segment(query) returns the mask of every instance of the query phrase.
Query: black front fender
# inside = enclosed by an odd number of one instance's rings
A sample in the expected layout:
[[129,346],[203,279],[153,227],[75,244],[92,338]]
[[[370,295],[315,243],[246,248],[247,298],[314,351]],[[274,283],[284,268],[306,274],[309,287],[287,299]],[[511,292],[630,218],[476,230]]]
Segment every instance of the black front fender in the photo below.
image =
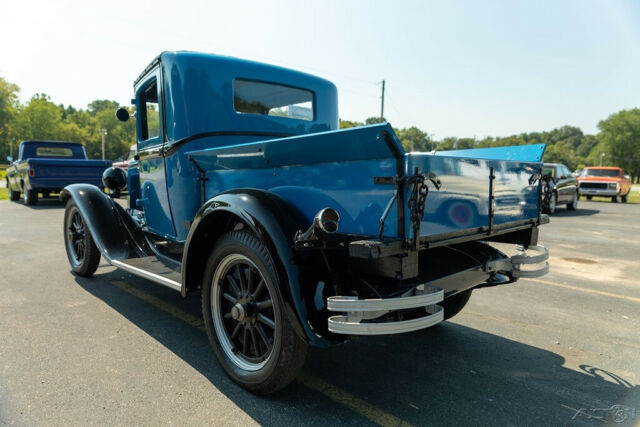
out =
[[134,223],[123,208],[96,186],[85,184],[73,184],[63,188],[59,198],[64,201],[72,198],[86,223],[97,247],[108,262],[143,256],[150,251],[143,236]]
[[285,304],[285,311],[291,323],[301,337],[316,346],[328,346],[330,342],[315,334],[308,321],[307,310],[301,294],[299,275],[299,268],[294,259],[293,248],[293,239],[297,230],[305,229],[310,225],[298,210],[273,193],[252,189],[240,189],[220,194],[206,202],[198,212],[190,229],[183,256],[183,296],[188,289],[195,289],[200,285],[204,268],[213,244],[228,228],[230,221],[242,221],[264,242],[269,246],[286,279],[287,285],[281,288]]

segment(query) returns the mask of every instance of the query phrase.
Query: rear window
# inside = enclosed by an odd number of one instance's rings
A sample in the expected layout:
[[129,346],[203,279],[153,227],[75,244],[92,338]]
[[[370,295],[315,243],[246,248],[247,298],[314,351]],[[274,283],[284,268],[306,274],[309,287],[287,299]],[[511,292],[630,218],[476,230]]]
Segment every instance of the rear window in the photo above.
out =
[[41,157],[73,157],[73,153],[71,148],[65,147],[36,147],[36,156]]
[[233,87],[234,91],[234,108],[237,113],[276,116],[309,121],[313,120],[314,116],[313,105],[313,92],[306,90],[277,84],[238,79],[235,79]]
[[584,176],[603,177],[617,177],[621,174],[619,170],[603,169],[585,169],[581,172],[581,176],[586,177]]

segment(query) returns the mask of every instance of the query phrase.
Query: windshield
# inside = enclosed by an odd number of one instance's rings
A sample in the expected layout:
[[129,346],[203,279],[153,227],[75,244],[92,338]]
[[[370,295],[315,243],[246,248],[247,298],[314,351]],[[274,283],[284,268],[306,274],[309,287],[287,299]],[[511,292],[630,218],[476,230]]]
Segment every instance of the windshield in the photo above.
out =
[[581,172],[580,176],[585,177],[589,176],[594,177],[617,177],[620,175],[620,171],[615,169],[585,169]]

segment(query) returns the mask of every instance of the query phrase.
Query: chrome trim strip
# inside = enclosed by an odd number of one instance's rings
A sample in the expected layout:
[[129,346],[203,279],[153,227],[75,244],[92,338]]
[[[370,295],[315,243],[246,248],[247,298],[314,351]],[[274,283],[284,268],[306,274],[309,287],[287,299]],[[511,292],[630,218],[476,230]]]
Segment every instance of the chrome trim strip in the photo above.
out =
[[439,288],[429,286],[424,291],[420,290],[416,290],[417,295],[411,296],[381,299],[360,299],[354,296],[332,296],[327,298],[327,309],[330,311],[347,312],[389,311],[394,310],[415,308],[435,304],[442,301],[444,297],[444,291]]
[[444,312],[443,308],[437,305],[431,305],[426,308],[428,315],[420,318],[408,320],[392,322],[369,323],[349,322],[346,316],[341,315],[337,316],[333,316],[328,319],[328,328],[332,333],[351,335],[381,335],[403,333],[409,332],[429,327],[439,323],[444,320]]
[[110,260],[109,262],[113,265],[126,271],[130,273],[150,280],[168,287],[177,291],[181,292],[182,288],[181,284],[175,281],[161,276],[156,274],[130,265],[117,260]]

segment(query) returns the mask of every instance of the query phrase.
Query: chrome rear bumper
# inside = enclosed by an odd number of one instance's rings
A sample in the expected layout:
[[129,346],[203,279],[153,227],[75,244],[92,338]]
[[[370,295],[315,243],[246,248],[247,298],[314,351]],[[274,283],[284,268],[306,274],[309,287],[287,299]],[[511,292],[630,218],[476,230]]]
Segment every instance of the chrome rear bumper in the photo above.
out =
[[[485,266],[485,272],[498,272],[507,273],[516,278],[533,278],[545,275],[549,270],[549,265],[548,260],[549,256],[549,252],[546,247],[539,245],[532,245],[526,250],[523,248],[519,249],[519,253],[511,257],[488,262]],[[534,252],[534,254],[527,254],[528,251]],[[523,266],[528,266],[524,270]]]
[[[442,321],[444,315],[442,307],[435,305],[443,300],[444,294],[442,289],[424,284],[413,289],[410,293],[401,297],[381,299],[360,299],[356,297],[340,296],[334,296],[327,298],[327,310],[337,312],[342,312],[347,314],[333,316],[328,319],[328,329],[334,333],[350,335],[379,335],[409,332],[432,326]],[[378,318],[392,311],[406,309],[419,308],[425,307],[425,316],[407,320],[375,322],[370,320]]]
[[[328,317],[328,328],[332,333],[351,335],[379,335],[409,332],[429,327],[441,322],[444,318],[443,308],[437,304],[443,301],[444,292],[441,288],[425,283],[417,286],[402,296],[393,298],[361,299],[355,296],[332,296],[327,298],[327,309],[332,312],[340,312],[344,314]],[[526,249],[519,247],[519,253],[511,257],[487,262],[484,267],[485,273],[505,273],[514,278],[530,278],[542,276],[548,272],[549,268],[548,260],[550,251],[544,246],[534,245]],[[422,307],[425,309],[425,315],[407,320],[391,321],[382,317],[397,310],[414,309]]]

